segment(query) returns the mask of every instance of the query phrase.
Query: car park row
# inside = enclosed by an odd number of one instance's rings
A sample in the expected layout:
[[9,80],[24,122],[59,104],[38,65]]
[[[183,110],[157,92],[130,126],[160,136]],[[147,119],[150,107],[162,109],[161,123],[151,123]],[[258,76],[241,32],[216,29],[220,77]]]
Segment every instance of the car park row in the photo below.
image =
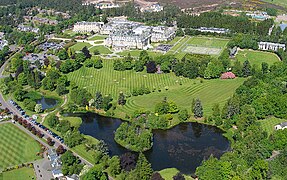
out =
[[24,118],[25,120],[29,121],[33,124],[39,127],[48,133],[52,136],[57,139],[62,143],[64,143],[64,139],[46,127],[40,123],[39,123],[34,119],[26,114],[26,113],[15,101],[11,100],[9,100],[9,104],[10,102],[20,113]]

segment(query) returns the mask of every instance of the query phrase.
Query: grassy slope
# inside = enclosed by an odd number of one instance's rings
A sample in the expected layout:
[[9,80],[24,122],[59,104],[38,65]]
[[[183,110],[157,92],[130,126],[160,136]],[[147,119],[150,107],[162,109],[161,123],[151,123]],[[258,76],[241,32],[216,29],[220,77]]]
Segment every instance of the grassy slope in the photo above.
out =
[[12,124],[4,124],[0,126],[0,169],[3,168],[31,161],[33,161],[39,158],[36,154],[36,153],[40,151],[40,147],[39,143],[34,140],[28,135],[22,131]]
[[287,8],[287,0],[263,0],[263,1],[274,4],[279,5],[283,7]]
[[275,62],[279,62],[279,58],[276,54],[268,52],[257,51],[249,50],[240,50],[236,56],[237,59],[242,63],[244,63],[245,60],[249,60],[249,61],[252,65],[254,64],[258,66],[259,67],[261,67],[262,62],[265,62],[269,64],[270,65],[274,64]]
[[226,46],[229,40],[227,39],[213,38],[202,36],[187,36],[181,39],[177,37],[173,43],[178,42],[177,44],[172,47],[168,53],[169,54],[175,54],[177,59],[182,59],[186,53],[182,51],[184,50],[184,48],[188,45],[198,46],[207,47],[224,49]]
[[[146,95],[135,97],[127,98],[127,105],[118,108],[118,110],[127,113],[131,113],[138,109],[142,108],[152,110],[154,110],[154,105],[159,102],[165,97],[176,102],[178,106],[190,109],[192,100],[194,98],[200,98],[203,104],[205,113],[209,114],[214,103],[218,103],[222,104],[233,94],[235,89],[241,84],[243,83],[244,79],[240,78],[233,80],[222,80],[218,79],[212,80],[203,80],[203,84],[198,80],[193,80],[176,76],[172,73],[168,74],[148,74],[144,72],[138,73],[131,71],[125,71],[121,72],[113,70],[113,62],[108,60],[104,62],[104,67],[99,70],[84,67],[72,73],[68,74],[68,79],[77,83],[80,87],[85,88],[93,95],[98,91],[101,91],[104,95],[111,94],[116,100],[120,91],[130,94],[134,88],[139,88],[143,86],[147,87],[151,90],[156,87],[156,92]],[[168,86],[168,90],[164,89]],[[161,88],[161,92],[157,91]],[[179,85],[181,81],[182,85]]]
[[74,49],[75,51],[79,51],[83,49],[83,47],[87,46],[86,47],[88,48],[92,46],[93,45],[88,44],[90,43],[82,42],[78,42],[70,48]]
[[34,171],[34,169],[26,167],[22,167],[24,168],[16,169],[11,171],[5,172],[3,174],[3,180],[27,180],[36,179]]
[[[127,56],[128,54],[129,52],[131,56],[135,57],[139,57],[139,56],[141,52],[141,50],[131,50],[127,51],[119,52],[118,54],[123,56]],[[157,56],[162,55],[162,54],[158,52],[148,51],[147,51],[149,55],[149,56],[153,57]]]
[[108,48],[102,45],[98,46],[94,46],[89,49],[89,50],[92,54],[96,49],[101,53],[99,54],[108,54],[112,53]]
[[[173,180],[173,176],[174,176],[180,171],[175,168],[167,168],[165,169],[164,169],[160,171],[159,172],[162,177],[166,180]],[[186,180],[193,180],[193,178],[189,176],[184,175]]]
[[88,39],[90,40],[103,40],[109,36],[103,35],[97,35],[91,38]]
[[273,131],[274,133],[275,128],[274,130],[274,126],[283,122],[286,122],[287,120],[283,119],[275,118],[276,117],[272,117],[270,118],[269,118],[262,120],[259,121],[262,127],[268,134],[268,135],[272,134]]
[[180,108],[185,108],[191,111],[191,106],[193,98],[199,98],[202,102],[204,113],[204,115],[210,115],[212,111],[212,108],[215,103],[219,103],[222,107],[228,98],[231,97],[238,86],[243,83],[244,79],[240,78],[233,80],[222,80],[218,79],[212,80],[204,80],[203,83],[194,80],[195,84],[190,82],[185,84],[181,86],[178,85],[170,87],[169,90],[163,90],[160,92],[156,92],[146,95],[128,98],[126,105],[118,108],[118,111],[124,112],[130,114],[139,109],[144,109],[154,111],[155,105],[156,104],[164,99],[164,97],[175,102]]

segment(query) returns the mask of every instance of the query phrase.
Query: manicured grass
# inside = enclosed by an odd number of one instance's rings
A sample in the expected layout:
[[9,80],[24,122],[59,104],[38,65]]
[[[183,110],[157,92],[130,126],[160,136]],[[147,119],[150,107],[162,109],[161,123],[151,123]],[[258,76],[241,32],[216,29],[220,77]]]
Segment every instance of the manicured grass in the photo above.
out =
[[182,37],[175,37],[174,39],[166,43],[172,45],[178,42]]
[[[165,169],[164,169],[160,171],[159,172],[162,177],[166,180],[173,180],[173,176],[174,176],[180,171],[175,168],[167,168]],[[189,176],[185,175],[184,175],[186,180],[193,180],[193,178]]]
[[[82,144],[77,146],[71,149],[74,151],[82,157],[91,163],[95,163],[95,159],[93,155],[93,151],[87,151],[85,145],[86,144]],[[87,139],[87,143],[91,143],[96,144],[99,142],[96,138],[86,135],[85,136],[86,141]]]
[[82,42],[78,42],[70,48],[74,49],[76,51],[80,51],[86,46],[88,48],[92,46],[93,45],[88,44],[90,43]]
[[106,47],[102,45],[98,46],[94,46],[89,49],[89,50],[92,54],[96,49],[101,53],[99,54],[111,54],[112,52]]
[[[200,51],[200,54],[204,54],[204,53],[208,54],[210,48],[214,49],[214,48],[218,49],[219,52],[223,50],[226,46],[229,41],[228,39],[213,38],[209,37],[201,36],[185,36],[184,38],[180,39],[181,38],[174,40],[178,42],[178,43],[173,46],[168,52],[167,54],[175,54],[175,57],[178,59],[182,59],[187,52],[185,52],[186,47],[188,46],[197,47],[195,48],[202,47],[202,51]],[[218,54],[216,54],[213,56],[218,56]]]
[[285,119],[281,119],[273,117],[269,118],[263,120],[259,120],[260,123],[262,127],[268,134],[269,135],[270,135],[275,131],[274,126],[283,122],[286,122],[287,120]]
[[[131,56],[135,57],[139,57],[142,50],[128,50],[130,51],[125,51],[117,53],[118,54],[122,56],[126,56],[130,53]],[[162,53],[150,51],[147,51],[149,55],[149,56],[154,57],[161,55],[162,55]]]
[[104,43],[104,41],[95,41],[94,44],[100,44]]
[[240,61],[242,63],[244,63],[245,60],[248,60],[252,65],[254,64],[260,68],[261,68],[262,61],[263,62],[265,62],[269,64],[270,65],[275,64],[273,63],[278,62],[280,61],[278,56],[276,54],[268,52],[257,51],[249,50],[240,50],[236,56],[236,59]]
[[40,151],[41,145],[33,139],[28,135],[22,131],[12,124],[8,123],[0,125],[0,171],[4,168],[35,160],[41,158],[35,154]]
[[83,120],[79,117],[64,117],[60,119],[62,120],[66,120],[70,122],[71,124],[71,126],[75,127],[79,127],[81,125],[82,121]]
[[[33,168],[23,167],[24,168],[17,169],[10,171],[4,172],[3,175],[3,180],[29,180],[36,179],[35,172],[34,174],[34,170]],[[1,176],[0,178],[1,180]]]
[[205,47],[211,47],[223,49],[227,44],[230,41],[227,39],[223,39],[207,37],[203,37],[193,36],[195,37],[191,37],[187,43],[188,44],[200,46]]
[[91,38],[88,39],[90,40],[103,40],[109,36],[103,35],[97,35]]
[[283,7],[287,8],[287,0],[263,0],[263,1],[273,4],[279,5]]
[[[76,83],[78,86],[86,89],[93,95],[98,91],[102,92],[103,95],[111,94],[115,100],[117,100],[119,92],[123,92],[129,96],[133,90],[133,89],[142,87],[143,86],[155,91],[150,94],[141,96],[127,98],[127,102],[125,106],[121,107],[118,107],[116,111],[130,114],[137,110],[141,109],[154,110],[155,103],[161,102],[165,96],[170,100],[174,100],[180,108],[186,108],[190,110],[193,97],[194,98],[200,98],[203,104],[205,115],[210,114],[213,105],[216,103],[223,105],[229,97],[233,94],[235,90],[245,79],[241,78],[237,78],[233,80],[222,80],[218,79],[210,80],[203,80],[201,84],[199,80],[193,80],[186,78],[176,76],[172,73],[168,74],[149,74],[145,72],[138,73],[134,71],[117,71],[113,70],[113,60],[104,60],[102,69],[98,70],[91,68],[82,67],[82,68],[67,75],[69,80]],[[161,92],[157,92],[160,88]],[[168,88],[168,90],[164,89]]]
[[174,101],[180,108],[187,108],[191,114],[191,106],[193,99],[199,98],[201,101],[203,106],[204,116],[211,115],[213,105],[217,103],[222,107],[228,98],[232,96],[234,92],[244,80],[243,78],[239,78],[232,80],[222,80],[218,79],[210,80],[203,80],[203,83],[200,83],[199,80],[189,80],[181,85],[176,85],[170,86],[168,90],[161,88],[161,92],[156,91],[156,92],[147,95],[139,96],[128,98],[125,106],[119,107],[118,106],[117,111],[123,112],[127,114],[131,114],[135,111],[141,109],[147,110],[154,111],[156,104],[162,101],[166,96],[168,100]]

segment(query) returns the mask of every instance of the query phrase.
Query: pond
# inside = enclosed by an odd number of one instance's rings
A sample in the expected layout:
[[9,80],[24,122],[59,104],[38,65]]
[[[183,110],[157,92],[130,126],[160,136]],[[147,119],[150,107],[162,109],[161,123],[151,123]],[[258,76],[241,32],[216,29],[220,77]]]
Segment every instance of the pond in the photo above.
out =
[[49,98],[45,98],[43,95],[42,98],[38,100],[36,100],[36,101],[37,104],[41,104],[42,105],[42,109],[44,110],[52,108],[56,106],[58,102],[56,99]]
[[[144,153],[152,166],[152,168],[156,171],[172,167],[176,168],[186,174],[191,174],[195,172],[196,168],[201,164],[202,160],[207,159],[212,154],[216,157],[220,157],[225,152],[229,150],[230,146],[229,141],[222,135],[223,131],[215,127],[197,123],[188,123],[182,123],[168,130],[153,130],[154,138],[154,143],[152,149]],[[120,119],[110,118],[91,113],[87,114],[78,114],[76,115],[82,118],[83,122],[79,129],[81,133],[95,137],[95,138],[104,140],[108,145],[111,155],[120,155],[129,151],[117,144],[114,140],[114,132],[119,127],[122,122]]]

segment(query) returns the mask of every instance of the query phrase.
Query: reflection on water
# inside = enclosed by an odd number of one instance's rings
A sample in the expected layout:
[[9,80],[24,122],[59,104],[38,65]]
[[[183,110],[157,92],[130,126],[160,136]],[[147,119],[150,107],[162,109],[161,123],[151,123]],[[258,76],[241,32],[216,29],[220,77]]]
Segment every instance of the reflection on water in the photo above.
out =
[[[220,157],[229,147],[229,143],[227,139],[222,136],[222,131],[216,127],[195,123],[183,123],[168,130],[153,130],[154,140],[153,148],[145,153],[146,157],[151,163],[154,170],[160,170],[165,168],[174,167],[178,169],[182,172],[188,174],[194,173],[196,168],[201,164],[202,160],[207,159],[212,154],[216,157]],[[87,114],[77,114],[83,119],[83,123],[79,129],[81,133],[93,136],[95,138],[104,140],[108,145],[111,155],[120,155],[128,151],[128,150],[118,145],[114,140],[114,131],[118,128],[122,121],[118,119],[104,117],[96,114],[89,113]]]
[[37,104],[41,104],[42,106],[42,108],[43,110],[52,108],[56,106],[57,104],[57,100],[51,98],[47,98],[43,97],[41,99],[36,101]]

